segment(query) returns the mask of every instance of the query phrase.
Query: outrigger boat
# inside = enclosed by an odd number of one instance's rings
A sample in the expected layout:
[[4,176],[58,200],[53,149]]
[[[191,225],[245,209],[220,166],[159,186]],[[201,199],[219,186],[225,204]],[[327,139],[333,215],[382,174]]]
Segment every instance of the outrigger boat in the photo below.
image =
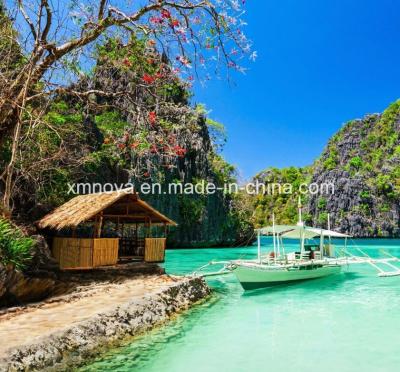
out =
[[[340,273],[343,266],[365,263],[369,264],[378,270],[378,276],[395,276],[400,275],[400,269],[391,262],[399,262],[399,259],[383,251],[387,258],[373,259],[357,247],[363,256],[355,256],[347,251],[347,240],[349,235],[330,230],[328,220],[328,229],[305,226],[301,219],[301,206],[299,212],[299,222],[295,225],[275,225],[273,216],[273,225],[256,230],[258,250],[257,259],[249,260],[213,261],[200,268],[195,274],[200,272],[208,265],[223,265],[222,269],[216,272],[205,273],[201,276],[207,276],[233,273],[245,290],[254,289],[320,278]],[[261,249],[261,235],[273,235],[273,251],[263,256]],[[299,241],[299,251],[286,253],[283,239],[295,239]],[[332,238],[344,238],[344,248],[337,252],[331,242]],[[329,239],[329,243],[325,245],[325,238]],[[382,266],[390,270],[383,270]],[[318,243],[314,242],[318,238]],[[310,243],[312,239],[314,243]]]

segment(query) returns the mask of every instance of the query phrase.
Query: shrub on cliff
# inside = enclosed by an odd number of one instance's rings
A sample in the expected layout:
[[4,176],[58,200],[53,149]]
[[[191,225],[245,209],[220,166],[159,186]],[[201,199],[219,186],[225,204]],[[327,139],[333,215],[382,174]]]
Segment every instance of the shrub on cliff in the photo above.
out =
[[5,219],[0,218],[0,262],[5,265],[11,264],[19,270],[24,269],[26,265],[31,258],[31,249],[34,243],[33,239],[24,236],[21,230],[20,230]]

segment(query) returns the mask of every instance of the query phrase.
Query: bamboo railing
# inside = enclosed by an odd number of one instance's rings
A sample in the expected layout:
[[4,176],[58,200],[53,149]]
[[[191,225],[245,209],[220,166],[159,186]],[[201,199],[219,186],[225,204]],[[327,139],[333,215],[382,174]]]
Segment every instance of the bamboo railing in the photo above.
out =
[[94,267],[117,264],[118,259],[118,238],[98,238],[94,239],[88,238],[76,238],[54,237],[52,246],[53,250],[53,255],[59,263],[61,269],[89,269]]
[[146,238],[145,241],[145,254],[144,258],[145,262],[163,262],[165,258],[165,256],[166,238]]

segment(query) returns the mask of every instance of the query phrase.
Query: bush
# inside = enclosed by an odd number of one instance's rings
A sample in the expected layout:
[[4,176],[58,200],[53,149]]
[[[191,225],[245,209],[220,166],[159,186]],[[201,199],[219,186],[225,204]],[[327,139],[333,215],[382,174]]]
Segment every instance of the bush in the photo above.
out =
[[374,179],[375,185],[378,191],[384,194],[388,194],[392,189],[391,179],[389,175],[386,175],[380,174]]
[[31,249],[34,243],[34,240],[28,237],[25,237],[21,231],[17,228],[11,225],[11,223],[5,219],[0,218],[0,262],[5,265],[12,264],[16,269],[21,270],[25,268],[27,263],[31,258]]
[[325,170],[332,170],[336,168],[337,164],[336,160],[331,157],[329,157],[323,162],[323,166]]
[[360,192],[359,195],[361,199],[366,200],[370,199],[371,196],[369,191],[368,190],[364,190]]
[[318,209],[321,210],[325,210],[327,205],[327,201],[326,199],[321,197],[321,198],[318,199]]
[[326,224],[328,220],[328,214],[327,212],[323,212],[319,214],[318,219],[319,224],[323,225],[327,225]]
[[363,162],[361,158],[358,156],[354,156],[356,157],[351,158],[349,162],[350,167],[354,168],[354,169],[358,170],[363,166]]

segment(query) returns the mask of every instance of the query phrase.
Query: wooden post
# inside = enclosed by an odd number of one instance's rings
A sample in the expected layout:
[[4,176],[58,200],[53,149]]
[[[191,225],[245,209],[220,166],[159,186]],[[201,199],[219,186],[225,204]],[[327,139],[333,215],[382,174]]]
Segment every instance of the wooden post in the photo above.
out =
[[149,236],[151,239],[152,235],[152,226],[151,219],[149,216]]
[[98,223],[98,217],[96,214],[93,228],[93,238],[97,237],[96,236],[97,229]]
[[102,213],[101,211],[99,216],[96,216],[96,221],[95,236],[96,238],[100,238],[101,236],[102,227],[103,223],[103,211]]
[[135,244],[137,250],[138,244],[138,224],[136,221],[135,226]]

